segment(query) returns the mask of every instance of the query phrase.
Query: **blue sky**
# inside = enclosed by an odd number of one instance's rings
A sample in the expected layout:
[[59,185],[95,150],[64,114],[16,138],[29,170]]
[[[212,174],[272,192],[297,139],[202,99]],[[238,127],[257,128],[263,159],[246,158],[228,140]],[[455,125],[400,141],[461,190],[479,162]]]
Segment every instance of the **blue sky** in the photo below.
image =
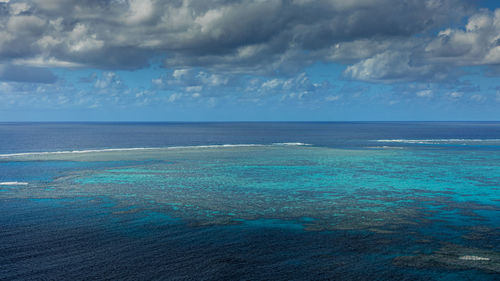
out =
[[86,1],[58,0],[0,1],[0,121],[171,121],[304,120],[344,121],[359,120],[500,120],[500,2],[491,0],[479,1],[447,0],[344,0],[312,1],[308,0],[222,1],[90,0]]

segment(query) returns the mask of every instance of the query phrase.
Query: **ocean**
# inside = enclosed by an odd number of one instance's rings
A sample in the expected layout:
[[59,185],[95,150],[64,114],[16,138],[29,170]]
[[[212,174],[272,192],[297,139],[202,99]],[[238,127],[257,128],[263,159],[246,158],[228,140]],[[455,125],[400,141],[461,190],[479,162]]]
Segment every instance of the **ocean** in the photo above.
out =
[[500,280],[500,122],[248,122],[208,123],[0,123],[0,280],[455,280]]

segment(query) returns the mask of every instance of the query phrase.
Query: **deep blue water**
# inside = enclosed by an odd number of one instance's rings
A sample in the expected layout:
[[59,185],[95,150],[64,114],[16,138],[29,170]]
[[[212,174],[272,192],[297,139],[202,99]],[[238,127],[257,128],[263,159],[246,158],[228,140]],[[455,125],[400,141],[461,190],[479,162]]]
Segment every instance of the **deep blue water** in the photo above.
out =
[[0,153],[43,151],[78,150],[91,149],[143,147],[186,146],[214,144],[265,144],[287,142],[299,142],[328,147],[361,147],[375,145],[371,140],[392,139],[495,139],[500,140],[500,123],[496,122],[335,122],[306,122],[290,123],[280,122],[258,123],[247,122],[239,123],[229,123],[0,123]]
[[[400,122],[360,123],[335,123],[0,123],[0,280],[356,280],[500,280],[500,122]],[[159,148],[150,150],[104,150],[122,148]],[[75,153],[44,153],[62,151],[88,151]],[[201,146],[259,144],[255,146]]]

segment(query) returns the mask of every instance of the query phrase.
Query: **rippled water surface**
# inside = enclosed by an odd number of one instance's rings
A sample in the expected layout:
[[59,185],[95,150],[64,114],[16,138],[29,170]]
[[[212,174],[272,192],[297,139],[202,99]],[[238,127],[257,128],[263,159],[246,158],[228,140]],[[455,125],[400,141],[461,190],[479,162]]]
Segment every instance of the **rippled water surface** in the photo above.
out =
[[[4,124],[0,126],[0,135],[16,140],[37,130],[59,134],[62,143],[53,144],[45,134],[26,141],[26,148],[6,144],[0,151],[0,279],[124,279],[209,280],[232,279],[257,280],[383,279],[432,280],[498,280],[500,270],[500,123],[354,123],[282,123],[216,124]],[[113,145],[117,133],[130,137],[131,141]],[[142,146],[136,135],[138,131],[146,132]],[[81,144],[67,133],[84,135]],[[33,149],[38,137],[40,149]],[[89,141],[93,136],[101,141]]]

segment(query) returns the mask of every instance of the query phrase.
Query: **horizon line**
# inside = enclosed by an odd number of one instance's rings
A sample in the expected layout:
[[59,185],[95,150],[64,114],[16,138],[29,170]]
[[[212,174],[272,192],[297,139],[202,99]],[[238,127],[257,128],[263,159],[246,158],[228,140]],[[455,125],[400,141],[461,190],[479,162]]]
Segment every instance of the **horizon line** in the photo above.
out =
[[199,121],[135,121],[129,120],[125,121],[121,120],[104,120],[92,121],[82,120],[78,121],[74,120],[66,120],[58,121],[54,120],[46,121],[0,121],[0,124],[17,123],[396,123],[394,122],[403,123],[410,123],[414,122],[427,123],[446,122],[450,123],[467,122],[500,122],[500,120],[264,120],[266,121],[258,120],[221,120]]

